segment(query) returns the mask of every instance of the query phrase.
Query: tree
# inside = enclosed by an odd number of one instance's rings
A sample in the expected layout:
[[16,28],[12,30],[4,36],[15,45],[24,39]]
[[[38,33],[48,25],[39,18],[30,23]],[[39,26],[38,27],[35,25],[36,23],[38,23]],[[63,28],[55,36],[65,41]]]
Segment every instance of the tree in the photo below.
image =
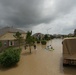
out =
[[20,45],[23,39],[23,37],[22,37],[20,32],[16,32],[15,35],[12,35],[15,37],[19,44],[19,47],[20,49]]
[[31,47],[34,43],[35,41],[33,37],[30,35],[32,35],[32,31],[30,32],[28,31],[26,36],[26,40],[25,41],[27,42],[25,43],[29,45],[30,54],[31,52]]
[[45,34],[44,39],[46,40],[50,40],[50,36],[47,34]]

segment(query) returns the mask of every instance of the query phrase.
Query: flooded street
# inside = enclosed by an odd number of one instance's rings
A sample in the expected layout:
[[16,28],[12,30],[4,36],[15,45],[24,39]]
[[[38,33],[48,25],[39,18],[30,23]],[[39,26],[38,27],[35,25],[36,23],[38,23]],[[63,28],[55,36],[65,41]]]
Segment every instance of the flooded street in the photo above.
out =
[[55,39],[51,41],[48,41],[47,45],[50,45],[51,44],[54,49],[55,50],[50,51],[45,49],[47,47],[45,45],[37,44],[37,50],[34,50],[33,46],[32,49],[32,53],[30,54],[28,49],[26,50],[24,50],[24,47],[21,54],[21,58],[17,66],[7,69],[1,69],[0,67],[0,75],[76,75],[76,67],[68,66],[70,67],[63,67],[62,62],[62,39]]

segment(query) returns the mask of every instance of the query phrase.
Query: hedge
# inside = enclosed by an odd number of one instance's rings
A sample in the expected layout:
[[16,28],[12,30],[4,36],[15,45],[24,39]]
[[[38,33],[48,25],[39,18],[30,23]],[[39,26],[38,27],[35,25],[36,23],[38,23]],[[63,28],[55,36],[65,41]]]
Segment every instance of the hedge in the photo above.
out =
[[37,40],[37,43],[40,43],[40,40]]
[[14,65],[19,62],[20,58],[21,49],[10,48],[6,50],[0,54],[0,65],[4,67],[9,67]]
[[41,43],[42,45],[46,45],[46,41],[44,40],[42,40]]

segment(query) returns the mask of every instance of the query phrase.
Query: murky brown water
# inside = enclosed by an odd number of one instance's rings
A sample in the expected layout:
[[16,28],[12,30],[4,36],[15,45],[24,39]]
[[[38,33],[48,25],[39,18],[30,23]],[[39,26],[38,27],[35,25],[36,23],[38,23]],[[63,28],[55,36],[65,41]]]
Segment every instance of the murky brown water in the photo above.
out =
[[54,50],[52,51],[45,50],[45,47],[47,46],[43,46],[39,44],[37,44],[37,50],[34,50],[32,47],[32,52],[30,55],[29,50],[24,50],[24,48],[21,54],[21,58],[20,61],[17,66],[13,67],[9,69],[1,69],[0,67],[0,75],[76,75],[76,67],[68,66],[70,67],[63,67],[62,64],[62,42],[61,44],[62,40],[60,39],[55,39],[53,40],[48,42],[47,45],[49,44],[50,45],[51,44],[53,46]]

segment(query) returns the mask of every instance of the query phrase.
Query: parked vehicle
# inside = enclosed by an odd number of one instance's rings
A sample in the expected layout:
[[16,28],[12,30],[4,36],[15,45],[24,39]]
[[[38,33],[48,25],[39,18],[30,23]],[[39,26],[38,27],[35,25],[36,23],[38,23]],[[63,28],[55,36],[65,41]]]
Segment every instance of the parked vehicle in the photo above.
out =
[[71,65],[76,65],[76,38],[72,37],[74,38],[68,38],[64,39],[62,43],[63,45],[63,65],[68,65],[66,64]]

